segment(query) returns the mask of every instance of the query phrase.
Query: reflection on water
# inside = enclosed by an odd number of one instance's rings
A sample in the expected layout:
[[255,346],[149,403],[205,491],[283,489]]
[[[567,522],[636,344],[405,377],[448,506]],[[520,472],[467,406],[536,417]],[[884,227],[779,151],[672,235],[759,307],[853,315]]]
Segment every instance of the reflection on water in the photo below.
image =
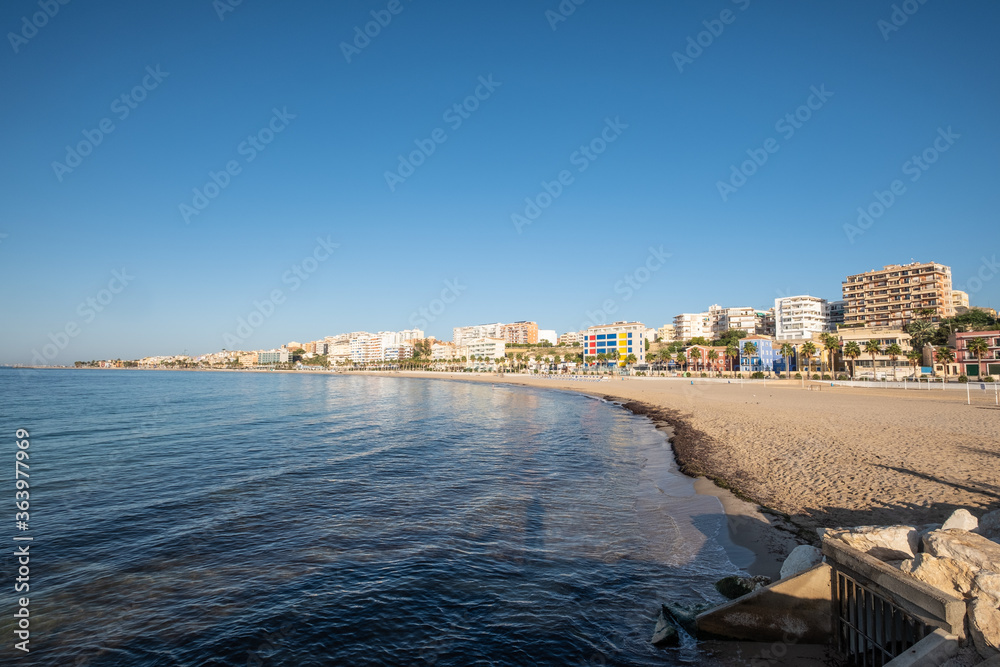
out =
[[[17,425],[32,431],[32,517],[38,561],[32,560],[32,665],[370,665],[677,664],[698,660],[694,648],[663,652],[647,643],[660,602],[716,599],[711,583],[734,569],[715,537],[721,525],[717,500],[693,494],[691,480],[678,475],[665,441],[648,422],[604,402],[572,394],[455,382],[314,375],[39,371],[19,377],[0,368],[0,399]],[[0,632],[13,630],[5,617]],[[6,558],[4,576],[15,566]]]

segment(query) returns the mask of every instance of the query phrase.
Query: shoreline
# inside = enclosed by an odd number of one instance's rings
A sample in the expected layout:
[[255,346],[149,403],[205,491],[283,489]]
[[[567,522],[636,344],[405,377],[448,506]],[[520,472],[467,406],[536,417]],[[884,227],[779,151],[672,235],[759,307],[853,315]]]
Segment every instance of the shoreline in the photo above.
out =
[[[816,529],[865,525],[921,525],[942,522],[959,507],[978,515],[1000,507],[1000,412],[991,395],[967,405],[965,393],[820,386],[804,391],[797,380],[748,384],[727,382],[705,383],[673,378],[625,378],[590,383],[558,376],[472,374],[456,372],[402,371],[320,371],[311,373],[356,375],[515,385],[580,393],[612,402],[650,419],[657,428],[665,430],[679,470],[698,482],[698,493],[716,496],[723,505],[732,543],[748,547],[759,556],[751,571],[773,566],[774,561],[799,543],[816,543]],[[298,373],[302,371],[250,371]]]

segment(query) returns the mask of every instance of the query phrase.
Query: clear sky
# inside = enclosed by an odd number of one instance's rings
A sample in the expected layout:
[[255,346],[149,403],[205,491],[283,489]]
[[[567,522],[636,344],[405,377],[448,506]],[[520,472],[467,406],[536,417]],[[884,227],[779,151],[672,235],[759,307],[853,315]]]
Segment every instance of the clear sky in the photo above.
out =
[[[912,260],[945,262],[976,305],[1000,306],[998,230],[1000,10],[996,2],[936,0],[893,2],[623,1],[460,2],[419,0],[268,3],[257,0],[182,0],[166,3],[12,0],[2,5],[0,164],[0,362],[27,362],[48,343],[54,365],[89,359],[265,348],[355,330],[399,330],[421,323],[428,334],[450,340],[452,326],[527,319],[563,333],[599,319],[606,300],[615,308],[604,320],[636,319],[654,327],[710,305],[770,307],[776,296],[807,293],[836,300],[845,275]],[[875,214],[858,226],[859,206]]]

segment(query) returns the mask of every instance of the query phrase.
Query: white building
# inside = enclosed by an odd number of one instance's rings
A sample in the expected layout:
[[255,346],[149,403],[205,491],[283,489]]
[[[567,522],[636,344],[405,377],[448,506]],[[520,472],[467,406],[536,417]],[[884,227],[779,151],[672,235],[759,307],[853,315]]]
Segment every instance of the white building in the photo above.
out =
[[658,340],[665,342],[673,342],[675,339],[675,325],[665,324],[657,330]]
[[713,336],[712,326],[709,312],[702,312],[700,313],[683,313],[675,316],[673,322],[675,340],[682,341],[686,341],[692,338],[700,336],[710,340]]
[[538,338],[539,342],[545,341],[549,341],[553,345],[558,345],[558,338],[555,330],[542,330],[540,329],[538,333]]
[[457,345],[466,345],[470,340],[481,338],[503,338],[503,324],[499,323],[477,325],[462,327],[457,327],[453,328],[453,342]]
[[460,358],[460,356],[456,354],[457,348],[452,342],[434,342],[431,347],[431,359],[434,361],[445,361]]
[[383,350],[383,357],[385,361],[399,361],[412,358],[414,351],[414,345],[411,343],[403,343],[388,347]]
[[576,345],[580,343],[582,339],[582,335],[578,332],[568,332],[561,335],[558,339],[557,343],[564,343],[567,345]]
[[619,359],[619,365],[625,365],[625,359],[629,355],[635,355],[638,364],[645,364],[645,325],[638,322],[627,322],[622,321],[607,325],[601,325],[588,328],[583,351],[585,363],[595,363],[597,355],[602,354]]
[[801,295],[775,299],[774,314],[775,312],[776,339],[780,341],[810,339],[815,334],[831,331],[830,311],[828,302],[824,299],[807,295]]
[[468,358],[473,359],[479,357],[490,360],[504,357],[506,344],[503,338],[489,337],[483,337],[468,341]]
[[736,307],[723,309],[715,331],[716,336],[726,333],[729,329],[733,329],[742,331],[749,335],[753,335],[757,333],[757,325],[758,321],[756,308],[747,307]]
[[350,341],[350,356],[351,360],[357,363],[364,363],[379,362],[384,360],[384,352],[383,337],[378,334],[370,335],[352,337]]
[[261,365],[266,365],[280,363],[287,363],[290,359],[290,354],[289,349],[279,349],[281,350],[262,351],[257,354],[258,359],[257,363]]

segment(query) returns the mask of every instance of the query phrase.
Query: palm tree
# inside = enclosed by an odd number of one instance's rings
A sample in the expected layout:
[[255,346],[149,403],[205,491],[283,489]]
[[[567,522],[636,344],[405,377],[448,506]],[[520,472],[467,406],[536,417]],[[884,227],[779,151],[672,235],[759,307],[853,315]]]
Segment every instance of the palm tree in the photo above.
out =
[[708,359],[712,366],[713,372],[717,372],[717,367],[716,363],[718,359],[718,352],[714,349],[710,349],[708,352]]
[[817,349],[815,345],[812,341],[808,341],[801,346],[801,352],[805,355],[807,367],[807,378],[811,373],[811,363],[813,355],[816,353]]
[[726,355],[730,362],[730,372],[733,373],[733,361],[739,357],[739,349],[736,344],[731,342],[726,347]]
[[896,359],[903,354],[902,349],[898,343],[892,343],[886,348],[885,353],[889,356],[893,366],[893,378],[895,382],[897,380],[896,363]]
[[904,327],[904,331],[910,334],[911,339],[910,341],[912,348],[922,350],[923,346],[931,340],[938,329],[933,323],[925,319],[915,319],[910,322]]
[[913,367],[913,372],[914,378],[917,378],[917,365],[922,362],[923,356],[922,352],[917,349],[913,349],[906,353],[906,357],[910,362]]
[[882,350],[877,340],[870,340],[865,343],[864,352],[870,355],[872,360],[873,380],[876,378],[875,367],[875,356],[882,353]]
[[849,341],[844,347],[843,354],[851,360],[851,378],[854,379],[856,372],[856,360],[861,354],[861,349],[856,341]]
[[937,361],[943,365],[945,380],[946,383],[948,380],[948,364],[955,360],[954,352],[948,346],[941,346],[936,349],[935,354]]
[[684,350],[680,350],[676,353],[676,357],[675,359],[676,363],[686,369],[687,359]]
[[780,348],[780,352],[784,360],[787,379],[791,379],[791,361],[795,354],[795,347],[789,343],[783,343]]
[[828,365],[831,378],[835,378],[836,376],[834,368],[834,353],[840,349],[840,342],[835,335],[827,333],[821,338],[823,346],[827,353],[828,357]]
[[989,346],[985,338],[981,337],[978,337],[968,341],[966,347],[969,352],[976,355],[977,359],[977,377],[982,377],[982,357],[989,351]]
[[627,365],[633,365],[637,362],[637,358],[635,354],[629,353],[625,360]]
[[[748,357],[753,357],[757,355],[757,345],[751,342],[745,342],[742,349],[744,355]],[[753,368],[753,363],[751,358],[750,362],[751,371]]]

